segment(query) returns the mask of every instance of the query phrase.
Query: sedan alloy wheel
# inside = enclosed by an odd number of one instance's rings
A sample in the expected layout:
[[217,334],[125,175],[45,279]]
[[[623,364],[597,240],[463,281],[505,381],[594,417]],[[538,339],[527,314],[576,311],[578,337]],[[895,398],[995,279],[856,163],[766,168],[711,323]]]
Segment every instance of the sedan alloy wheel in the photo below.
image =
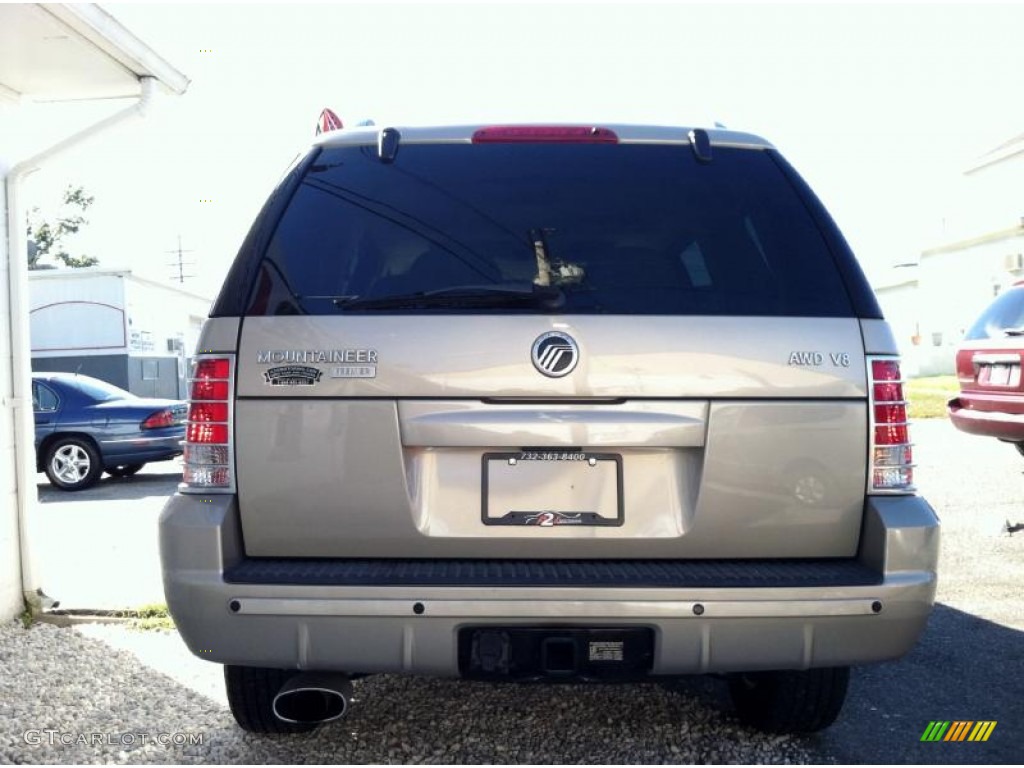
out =
[[89,442],[76,438],[63,438],[54,442],[49,449],[45,467],[47,475],[52,484],[69,491],[81,490],[94,484],[101,473],[102,468],[97,451]]

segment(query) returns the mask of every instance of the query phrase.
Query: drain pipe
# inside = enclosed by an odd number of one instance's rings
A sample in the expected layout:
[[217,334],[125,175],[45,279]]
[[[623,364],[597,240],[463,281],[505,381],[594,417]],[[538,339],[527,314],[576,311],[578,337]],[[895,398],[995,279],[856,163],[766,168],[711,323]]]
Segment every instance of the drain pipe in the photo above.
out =
[[10,292],[9,303],[11,346],[13,362],[13,400],[4,405],[11,407],[15,432],[16,483],[23,596],[29,609],[36,614],[40,608],[37,591],[41,585],[35,566],[30,544],[33,540],[35,493],[34,429],[31,390],[31,358],[29,326],[29,290],[26,235],[19,188],[22,180],[40,168],[43,164],[115,126],[134,118],[146,116],[153,99],[157,83],[154,77],[139,77],[141,94],[135,103],[55,144],[47,149],[15,165],[7,174],[5,181]]

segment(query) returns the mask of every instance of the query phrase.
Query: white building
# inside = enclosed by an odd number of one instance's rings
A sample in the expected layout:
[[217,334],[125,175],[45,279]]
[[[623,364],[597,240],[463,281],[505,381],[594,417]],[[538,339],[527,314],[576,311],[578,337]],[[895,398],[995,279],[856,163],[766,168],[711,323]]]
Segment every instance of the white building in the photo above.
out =
[[201,325],[210,308],[211,300],[173,286],[148,280],[132,274],[131,270],[108,270],[94,267],[83,269],[34,270],[29,272],[31,365],[34,371],[75,371],[104,380],[142,396],[182,399],[186,396],[185,381],[187,362],[194,353]]
[[917,267],[899,268],[890,282],[876,287],[876,293],[887,317],[893,324],[909,370],[917,369],[918,375],[954,374],[955,350],[963,335],[984,307],[1001,291],[1024,277],[1024,200],[1020,197],[1024,184],[1024,134],[986,154],[967,169],[943,219],[944,239],[921,253]]
[[918,282],[915,268],[913,268],[914,275],[907,274],[908,268],[903,268],[895,272],[886,284],[874,286],[875,293],[886,319],[892,328],[903,358],[903,374],[909,376],[927,375],[920,372],[931,370],[931,351],[921,345],[924,341],[921,331]]
[[[76,149],[92,137],[142,114],[157,91],[182,94],[189,81],[98,6],[91,4],[19,4],[0,4],[0,211],[0,345],[0,621],[20,613],[41,585],[32,565],[32,508],[36,502],[36,488],[29,345],[27,251],[24,228],[25,212],[21,194],[22,179],[56,156]],[[83,130],[53,139],[47,147],[25,147],[53,127],[45,116],[30,112],[29,107],[38,102],[100,100],[131,99],[130,107],[112,105],[110,115]]]

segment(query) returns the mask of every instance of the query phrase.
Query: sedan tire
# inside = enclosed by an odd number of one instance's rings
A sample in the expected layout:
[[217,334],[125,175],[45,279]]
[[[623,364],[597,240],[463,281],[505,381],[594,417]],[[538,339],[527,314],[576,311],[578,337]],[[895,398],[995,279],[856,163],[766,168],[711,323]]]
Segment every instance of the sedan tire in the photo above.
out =
[[137,463],[133,464],[120,465],[107,467],[105,471],[112,477],[122,478],[132,476],[139,472],[145,465],[144,463]]
[[45,462],[45,472],[51,484],[63,490],[72,491],[79,491],[94,485],[101,475],[103,468],[98,451],[90,440],[74,437],[62,437],[52,442],[47,450]]

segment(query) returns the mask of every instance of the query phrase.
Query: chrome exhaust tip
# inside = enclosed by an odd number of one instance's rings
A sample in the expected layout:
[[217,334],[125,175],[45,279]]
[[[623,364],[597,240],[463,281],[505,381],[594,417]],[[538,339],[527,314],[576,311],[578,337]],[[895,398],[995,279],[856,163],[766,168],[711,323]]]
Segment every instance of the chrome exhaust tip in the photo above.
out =
[[337,720],[346,713],[352,693],[351,681],[345,674],[336,672],[314,672],[300,673],[289,679],[275,696],[272,705],[275,716],[284,722],[303,724],[317,724]]

